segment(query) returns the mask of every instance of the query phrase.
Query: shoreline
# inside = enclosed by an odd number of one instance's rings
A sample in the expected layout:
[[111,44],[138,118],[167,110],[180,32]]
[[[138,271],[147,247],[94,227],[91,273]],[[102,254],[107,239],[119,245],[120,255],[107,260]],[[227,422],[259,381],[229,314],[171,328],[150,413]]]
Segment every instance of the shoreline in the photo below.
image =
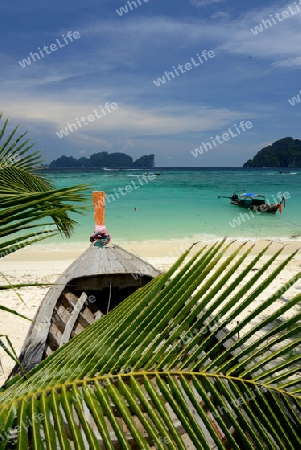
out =
[[[118,239],[112,239],[111,243],[118,245],[137,256],[146,258],[157,257],[178,257],[193,244],[202,244],[211,245],[224,239],[228,242],[251,242],[255,243],[262,242],[272,242],[286,245],[293,244],[297,246],[301,246],[301,234],[299,238],[281,237],[264,237],[226,236],[222,237],[216,236],[212,237],[206,236],[196,235],[192,237],[187,237],[164,239],[130,240],[125,242]],[[42,244],[38,243],[20,249],[16,252],[5,256],[5,260],[0,258],[0,264],[20,261],[63,261],[67,260],[72,262],[91,245],[88,241],[82,242],[50,242]]]

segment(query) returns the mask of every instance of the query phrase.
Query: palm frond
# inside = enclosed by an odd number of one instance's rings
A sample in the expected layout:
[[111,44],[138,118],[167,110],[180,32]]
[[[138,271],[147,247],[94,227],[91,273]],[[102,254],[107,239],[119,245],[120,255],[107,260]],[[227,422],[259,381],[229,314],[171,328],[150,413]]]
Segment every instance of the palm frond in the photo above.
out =
[[[23,299],[19,293],[16,289],[16,287],[10,282],[9,278],[5,276],[6,275],[1,272],[0,273],[1,277],[6,281],[7,285],[6,287],[11,290],[13,290],[15,294],[24,305],[25,305],[25,303]],[[7,309],[5,307],[1,307],[0,305],[0,309],[1,308]],[[10,310],[12,313],[16,313],[14,312],[13,312]],[[21,317],[25,318],[24,316]],[[1,286],[0,289],[1,291]]]
[[[42,158],[40,152],[31,150],[34,145],[29,139],[24,139],[26,134],[17,135],[18,127],[14,128],[10,133],[7,132],[8,126],[8,118],[0,129],[0,240],[0,256],[4,256],[28,245],[54,235],[58,232],[62,233],[65,237],[70,237],[76,221],[70,217],[70,213],[81,213],[84,209],[83,204],[85,200],[84,191],[87,187],[85,184],[63,189],[55,189],[50,181],[36,172],[41,166]],[[45,223],[43,219],[51,217],[54,227],[50,228],[49,222]],[[4,239],[16,233],[16,237],[8,241]],[[30,233],[25,231],[30,229],[36,232]],[[0,122],[4,115],[0,112]]]
[[272,249],[268,245],[257,255],[252,246],[221,242],[210,248],[203,247],[193,255],[184,254],[166,274],[160,276],[133,294],[116,308],[59,349],[28,374],[26,379],[17,380],[0,394],[0,445],[6,449],[16,441],[18,448],[77,449],[93,448],[114,449],[146,449],[150,448],[171,449],[295,449],[301,447],[301,382],[300,365],[301,315],[299,306],[301,295],[297,295],[284,303],[278,300],[299,278],[297,273],[286,285],[271,295],[267,290],[295,256],[295,252],[285,256],[282,248]]
[[[16,364],[22,368],[22,366],[17,356],[13,346],[8,336],[6,335],[0,335],[0,338],[5,338],[6,340],[6,345],[3,339],[0,339],[0,346],[10,357],[10,358],[14,360]],[[28,320],[26,317],[19,314],[15,312],[12,312],[14,314],[19,316]],[[6,308],[0,306],[0,309],[3,309],[9,312],[11,312],[10,310]]]
[[[31,321],[32,320],[27,317],[19,313],[18,313],[14,310],[10,308],[0,305],[0,310],[7,312],[9,312],[9,313],[20,317],[21,318]],[[8,289],[12,289],[12,287],[8,287]]]
[[31,284],[25,283],[17,283],[19,284],[5,285],[0,285],[0,291],[2,290],[6,291],[4,290],[18,289],[24,287],[38,287],[53,286],[53,283],[29,283]]
[[[82,205],[86,198],[83,192],[87,186],[79,185],[74,187],[58,189],[46,189],[45,186],[39,186],[39,182],[34,175],[27,173],[22,169],[14,168],[6,168],[0,171],[0,199],[1,203],[0,214],[0,237],[5,238],[17,233],[16,238],[6,241],[0,242],[0,249],[2,249],[2,254],[8,254],[34,242],[37,242],[55,234],[57,230],[69,238],[77,221],[70,218],[69,213],[80,213],[85,209]],[[14,187],[9,185],[9,181],[5,180],[7,171],[15,173],[22,172],[22,181],[18,181],[18,185],[14,190]],[[43,219],[47,219],[51,217],[53,221],[52,225],[48,222],[42,222]],[[32,233],[24,233],[30,229],[34,229]],[[14,184],[18,178],[12,178]],[[28,187],[33,183],[32,190]]]
[[[39,177],[28,172],[21,168],[13,167],[6,167],[0,171],[0,199],[1,203],[0,218],[2,224],[5,220],[8,222],[14,220],[19,220],[18,212],[26,216],[30,220],[33,214],[41,214],[44,216],[51,216],[62,232],[68,235],[68,226],[63,222],[73,224],[66,211],[74,212],[83,209],[79,206],[85,199],[83,192],[87,185],[80,185],[69,188],[55,189],[51,188]],[[36,220],[36,216],[32,217]]]
[[[43,160],[39,151],[29,152],[35,144],[30,142],[30,139],[24,139],[28,132],[15,136],[18,130],[19,125],[14,128],[10,134],[5,137],[9,119],[6,119],[0,130],[0,168],[11,167],[18,167],[30,172],[38,170]],[[4,113],[0,112],[0,122]]]

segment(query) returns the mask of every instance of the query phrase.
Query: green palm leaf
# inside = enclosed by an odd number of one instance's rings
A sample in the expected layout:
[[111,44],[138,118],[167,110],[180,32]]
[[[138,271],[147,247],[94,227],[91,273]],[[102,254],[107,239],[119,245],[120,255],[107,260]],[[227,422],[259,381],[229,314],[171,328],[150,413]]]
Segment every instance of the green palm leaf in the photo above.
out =
[[27,317],[21,314],[16,312],[16,311],[4,306],[0,305],[0,310],[2,310],[6,312],[8,312],[12,314],[20,317],[24,319],[29,320],[31,321],[32,320]]
[[[8,336],[6,335],[0,335],[0,338],[5,338],[6,340],[6,345],[3,339],[0,339],[0,346],[21,369],[23,369],[21,364],[18,358],[11,342]],[[25,319],[30,320],[24,316],[13,311],[7,308],[0,306],[0,309],[9,312],[18,316]],[[19,376],[17,376],[16,379],[19,379]],[[1,388],[0,391],[1,393]]]
[[[15,166],[31,172],[38,169],[43,160],[39,151],[37,151],[28,153],[35,144],[30,142],[30,139],[23,140],[27,133],[26,132],[14,138],[18,130],[19,126],[15,127],[11,133],[5,138],[7,127],[10,120],[6,119],[0,131],[0,168],[9,167],[13,167]],[[0,112],[0,120],[1,120],[4,112]]]
[[276,307],[275,301],[301,276],[297,274],[287,285],[273,295],[267,295],[266,290],[293,258],[294,253],[284,258],[282,249],[272,251],[267,245],[258,256],[253,254],[251,245],[226,244],[222,242],[211,248],[203,248],[191,257],[186,252],[171,269],[134,293],[119,306],[55,352],[27,375],[27,379],[18,379],[0,394],[0,449],[15,445],[20,449],[73,449],[98,448],[146,449],[150,448],[171,449],[296,449],[301,447],[301,398],[300,351],[301,329],[299,305],[301,294]]
[[[87,186],[81,185],[63,189],[54,189],[53,185],[41,175],[37,173],[41,166],[42,157],[39,151],[31,152],[33,145],[29,139],[24,140],[25,133],[21,135],[17,135],[18,126],[11,132],[7,134],[8,118],[0,130],[0,253],[0,257],[6,255],[26,246],[52,236],[58,232],[62,233],[65,237],[70,237],[76,223],[70,216],[70,213],[78,213],[82,212],[85,199],[83,192]],[[7,236],[16,235],[8,240]],[[0,121],[2,118],[2,113],[0,113]],[[49,224],[49,218],[53,220]]]

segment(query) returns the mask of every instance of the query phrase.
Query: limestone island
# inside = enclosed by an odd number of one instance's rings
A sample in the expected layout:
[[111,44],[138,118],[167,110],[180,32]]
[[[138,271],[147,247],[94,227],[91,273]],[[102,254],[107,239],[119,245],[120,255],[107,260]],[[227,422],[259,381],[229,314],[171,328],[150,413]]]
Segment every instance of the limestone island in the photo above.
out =
[[243,167],[270,167],[293,168],[301,168],[301,140],[290,137],[288,137],[278,140],[272,144],[260,150],[254,157],[243,164]]
[[155,159],[154,154],[149,155],[145,155],[134,161],[132,157],[123,153],[118,153],[118,152],[110,154],[107,152],[100,152],[92,155],[88,158],[84,157],[77,159],[71,156],[68,157],[64,155],[50,163],[48,168],[51,170],[88,170],[86,169],[94,170],[117,169],[129,169],[133,168],[140,169],[147,169],[155,167]]

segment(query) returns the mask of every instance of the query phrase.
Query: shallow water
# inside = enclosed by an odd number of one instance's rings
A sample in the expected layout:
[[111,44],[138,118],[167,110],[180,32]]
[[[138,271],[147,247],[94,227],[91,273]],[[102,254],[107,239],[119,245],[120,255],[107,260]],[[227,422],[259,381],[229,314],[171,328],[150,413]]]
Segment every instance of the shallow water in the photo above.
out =
[[[301,170],[294,169],[290,174],[280,174],[278,170],[222,169],[213,168],[191,169],[161,169],[155,168],[154,173],[162,172],[160,176],[143,176],[143,171],[70,172],[52,172],[48,174],[57,187],[65,187],[80,183],[90,183],[91,190],[103,190],[107,193],[106,216],[106,226],[112,237],[121,241],[165,240],[185,237],[201,239],[213,239],[217,237],[281,238],[286,239],[301,233],[301,185]],[[230,204],[228,199],[218,199],[218,195],[230,196],[236,189],[265,194],[270,203],[278,202],[285,192],[288,199],[282,215],[257,214]],[[76,217],[79,223],[70,242],[86,242],[93,231],[93,212],[91,199],[89,210],[84,215]],[[47,241],[52,242],[63,241],[58,237]]]

